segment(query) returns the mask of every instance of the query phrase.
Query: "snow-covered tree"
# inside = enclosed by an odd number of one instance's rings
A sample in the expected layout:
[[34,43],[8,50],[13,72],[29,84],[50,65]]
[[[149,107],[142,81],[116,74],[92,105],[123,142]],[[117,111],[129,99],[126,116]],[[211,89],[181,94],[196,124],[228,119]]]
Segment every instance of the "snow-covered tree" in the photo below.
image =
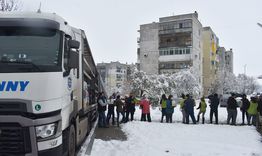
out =
[[259,85],[257,81],[254,77],[248,76],[244,74],[239,74],[236,79],[237,79],[237,87],[238,85],[237,89],[239,93],[251,94],[257,90],[258,88],[259,90]]
[[191,69],[183,70],[173,74],[168,74],[156,75],[158,74],[149,75],[142,71],[139,71],[135,68],[133,72],[132,70],[131,79],[131,86],[132,90],[136,95],[141,96],[142,94],[146,94],[153,104],[156,106],[158,105],[160,98],[162,94],[170,95],[175,95],[179,96],[183,93],[187,94],[191,94],[195,96],[195,97],[200,95],[200,89],[201,87]]
[[17,0],[0,0],[0,11],[4,12],[9,11],[17,11],[21,6],[21,2],[20,2]]
[[240,75],[236,76],[232,73],[228,71],[225,71],[221,72],[221,71],[217,73],[217,77],[215,81],[212,84],[211,90],[209,91],[210,95],[212,93],[219,93],[219,94],[235,92],[236,93],[241,93],[250,94],[257,90],[259,87],[258,83],[254,77],[249,76],[242,74],[238,74]]

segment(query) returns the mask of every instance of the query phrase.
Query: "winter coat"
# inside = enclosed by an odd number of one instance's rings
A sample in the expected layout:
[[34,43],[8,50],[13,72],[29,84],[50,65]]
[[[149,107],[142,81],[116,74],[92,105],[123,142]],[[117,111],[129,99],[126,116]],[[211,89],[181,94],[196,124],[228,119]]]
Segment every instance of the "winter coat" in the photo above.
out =
[[166,101],[168,100],[161,99],[160,104],[161,104],[161,108],[166,108],[167,106]]
[[219,105],[219,98],[214,96],[209,96],[210,102],[211,102],[210,106],[211,110],[217,110]]
[[199,104],[198,108],[196,109],[200,109],[200,112],[206,112],[206,109],[207,105],[205,101],[201,101]]
[[250,104],[250,105],[247,111],[249,115],[255,115],[259,112],[257,110],[258,108],[258,103],[256,102],[251,101]]
[[109,99],[108,104],[108,112],[114,112],[115,105],[114,104],[114,99]]
[[259,110],[261,117],[262,115],[262,99],[259,99],[258,102],[258,112]]
[[106,111],[106,107],[107,103],[106,97],[102,96],[103,97],[99,97],[97,100],[98,104],[98,112],[105,112]]
[[186,99],[182,99],[179,101],[180,107],[180,109],[184,109],[184,103]]
[[242,105],[240,109],[240,110],[245,112],[246,111],[247,111],[250,105],[250,103],[248,99],[246,98],[241,99],[242,102]]
[[123,106],[124,108],[124,103],[120,100],[122,99],[116,99],[114,103],[114,105],[115,105],[118,112],[123,112],[124,110]]
[[172,100],[168,99],[167,101],[166,99],[166,107],[167,105],[166,110],[166,114],[170,114],[174,113],[174,106],[172,106]]
[[227,102],[227,109],[232,110],[237,110],[238,104],[237,106],[237,101],[235,99],[235,97],[234,99],[231,95],[231,98],[230,96]]
[[128,97],[126,101],[126,110],[129,112],[135,112],[135,102],[133,97]]
[[184,104],[185,112],[190,114],[194,113],[194,111],[195,101],[191,98],[189,98],[185,100],[185,106]]
[[140,101],[139,104],[142,108],[142,114],[149,114],[150,112],[150,102],[146,99],[144,99]]

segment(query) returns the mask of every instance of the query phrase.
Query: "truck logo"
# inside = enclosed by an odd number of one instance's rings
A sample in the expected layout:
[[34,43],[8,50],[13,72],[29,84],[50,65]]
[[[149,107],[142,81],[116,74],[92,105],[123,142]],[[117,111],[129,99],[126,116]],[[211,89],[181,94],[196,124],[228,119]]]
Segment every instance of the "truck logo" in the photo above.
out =
[[29,83],[29,81],[0,81],[0,92],[7,91],[21,91],[21,92],[25,91],[25,90]]
[[35,109],[36,111],[40,111],[41,109],[41,105],[37,104],[36,106],[35,104]]

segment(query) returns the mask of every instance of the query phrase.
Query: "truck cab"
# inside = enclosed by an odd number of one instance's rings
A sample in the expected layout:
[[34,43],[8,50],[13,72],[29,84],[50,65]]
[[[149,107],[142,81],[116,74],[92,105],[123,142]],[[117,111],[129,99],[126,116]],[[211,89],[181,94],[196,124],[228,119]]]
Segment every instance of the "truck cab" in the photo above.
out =
[[96,94],[101,90],[100,80],[86,36],[83,30],[72,27],[61,17],[53,13],[1,13],[0,16],[0,155],[24,155],[28,156],[55,155],[75,155],[75,150],[84,140],[94,126],[96,120],[97,114]]

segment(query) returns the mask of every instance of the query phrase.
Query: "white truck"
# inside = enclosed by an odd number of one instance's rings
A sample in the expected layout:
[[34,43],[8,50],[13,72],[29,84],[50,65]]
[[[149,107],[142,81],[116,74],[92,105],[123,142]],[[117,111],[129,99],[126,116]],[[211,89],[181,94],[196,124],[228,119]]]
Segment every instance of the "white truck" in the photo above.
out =
[[92,55],[87,39],[83,30],[72,27],[62,18],[54,13],[34,13],[1,13],[0,16],[0,156],[18,156],[22,155],[29,156],[58,156],[62,155],[73,156],[76,150],[89,134],[97,118],[97,109],[96,94],[103,89]]

